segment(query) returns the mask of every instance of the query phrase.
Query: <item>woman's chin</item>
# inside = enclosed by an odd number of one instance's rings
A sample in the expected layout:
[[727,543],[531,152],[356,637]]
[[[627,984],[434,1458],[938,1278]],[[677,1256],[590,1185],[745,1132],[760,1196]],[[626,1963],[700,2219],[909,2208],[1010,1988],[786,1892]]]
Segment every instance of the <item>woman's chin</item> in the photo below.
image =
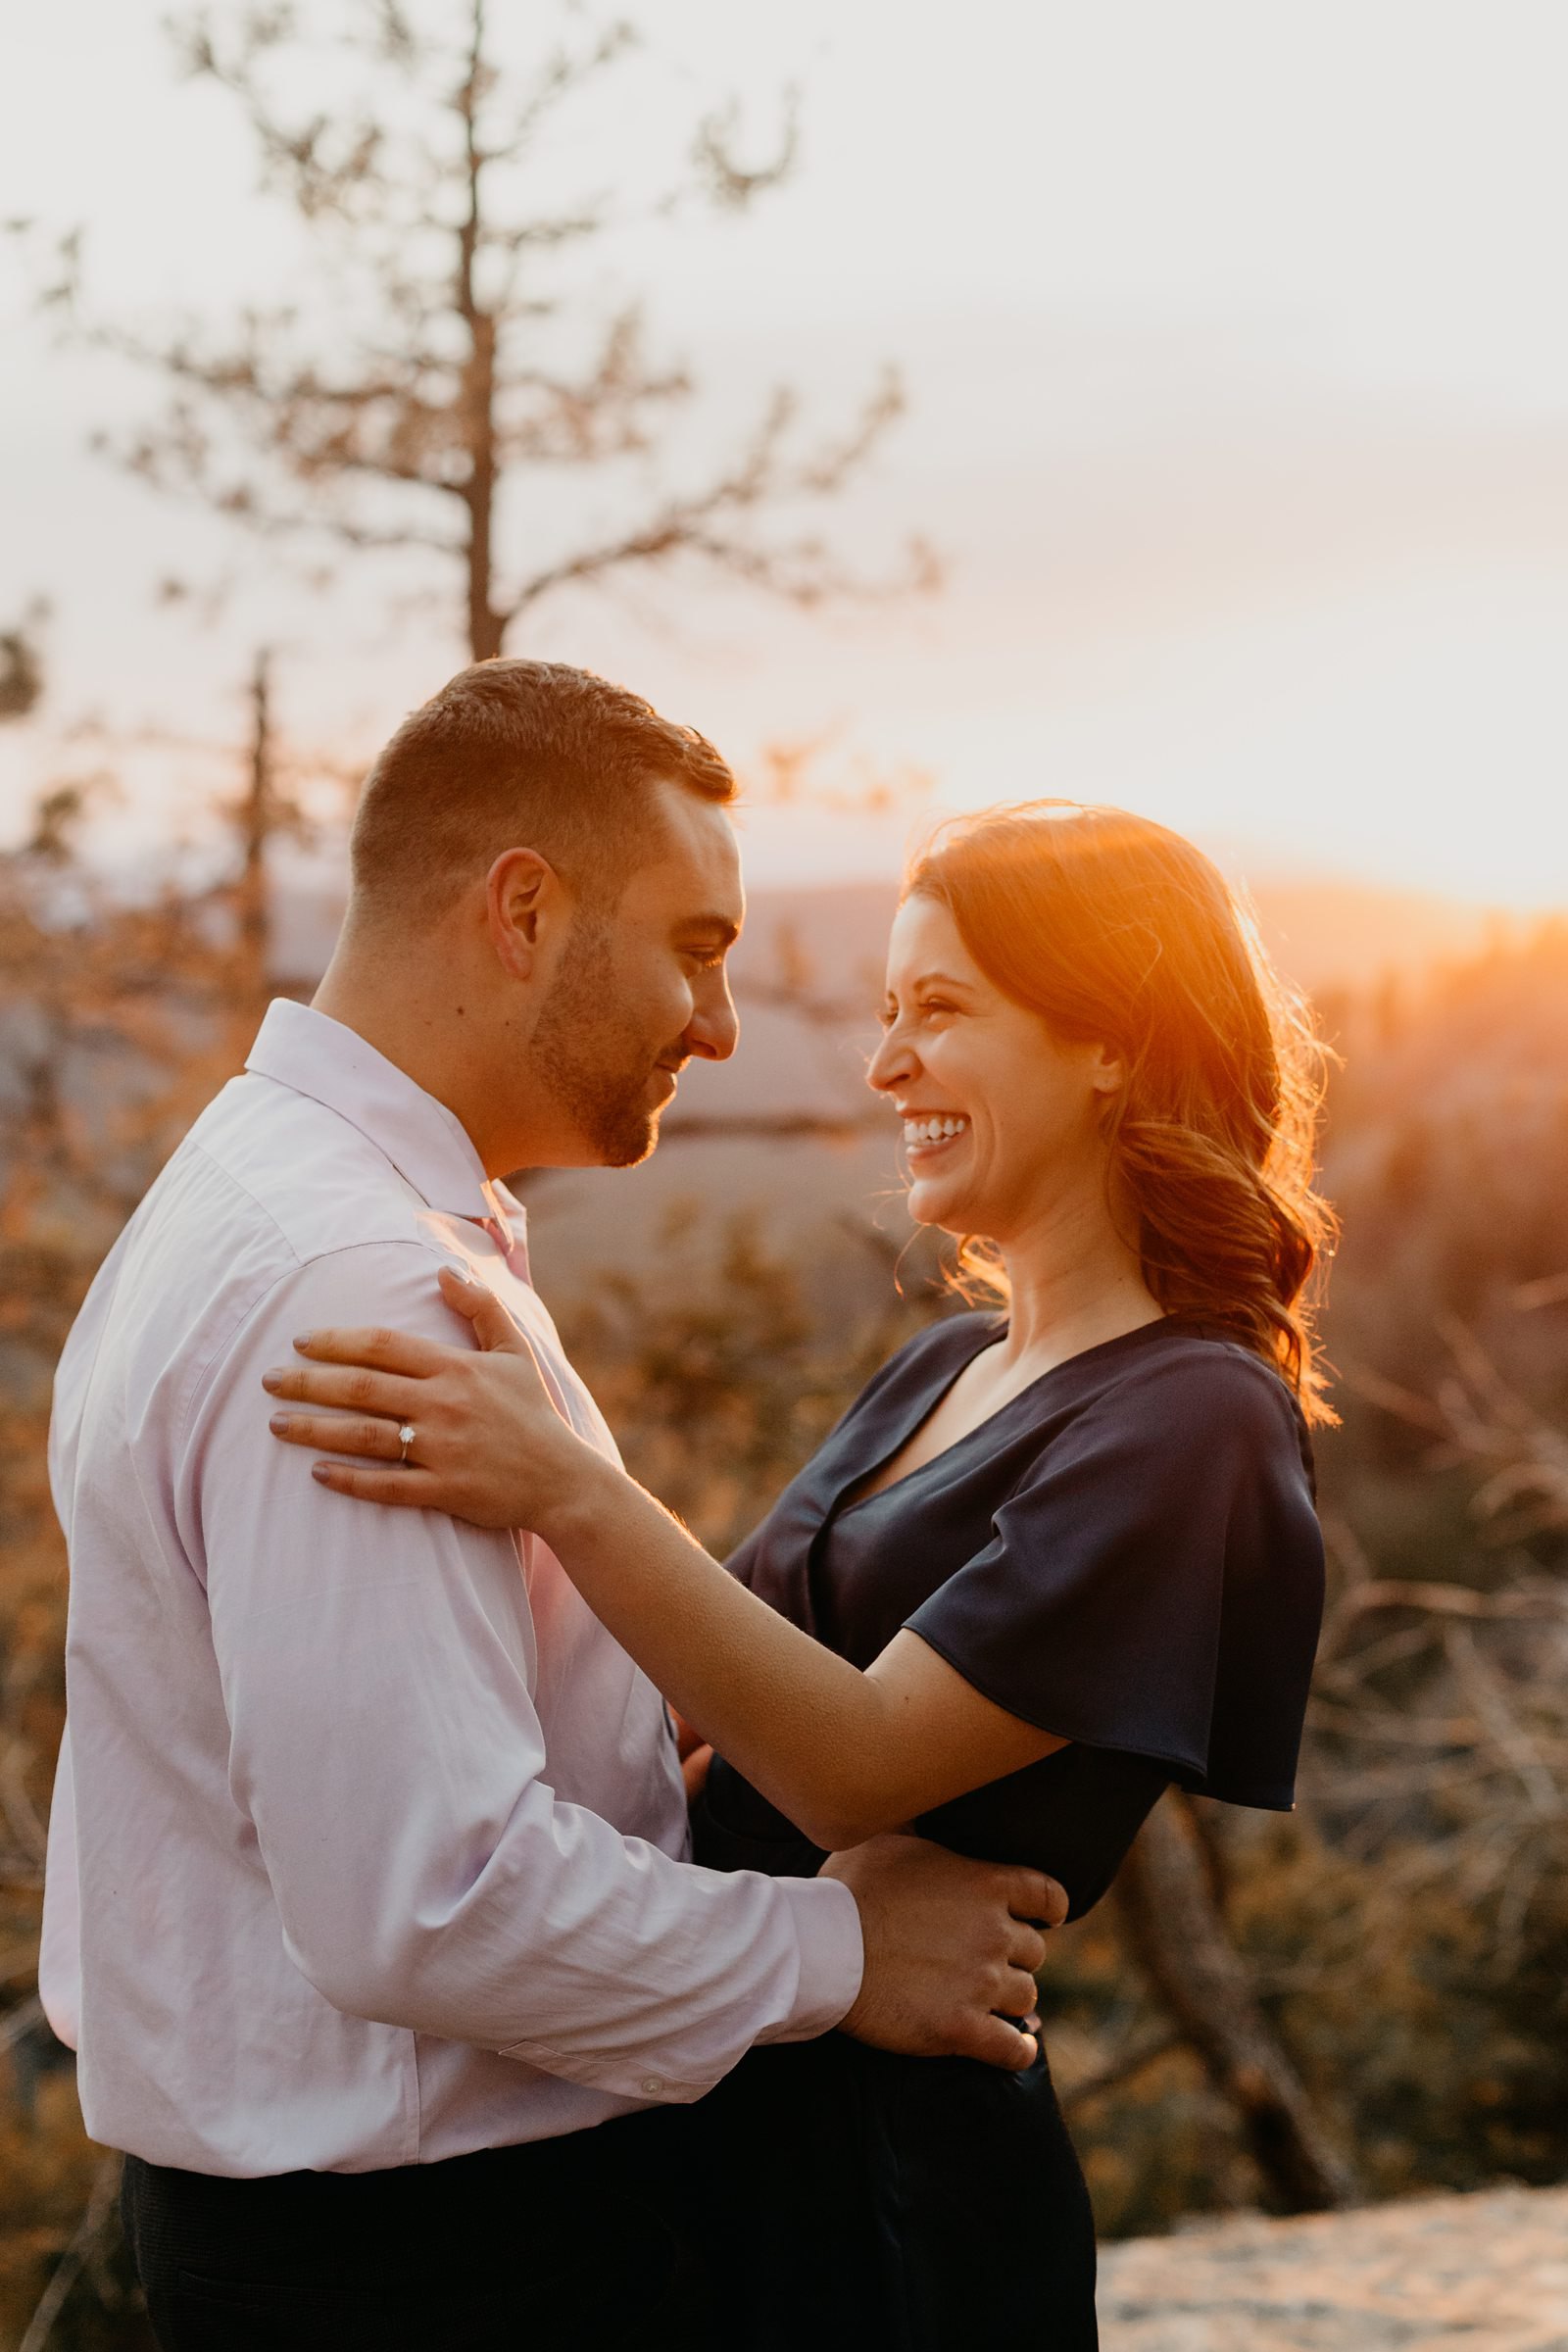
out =
[[906,1197],[907,1209],[912,1221],[922,1226],[942,1229],[961,1238],[975,1230],[972,1219],[966,1212],[960,1188],[938,1177],[924,1178],[915,1176]]

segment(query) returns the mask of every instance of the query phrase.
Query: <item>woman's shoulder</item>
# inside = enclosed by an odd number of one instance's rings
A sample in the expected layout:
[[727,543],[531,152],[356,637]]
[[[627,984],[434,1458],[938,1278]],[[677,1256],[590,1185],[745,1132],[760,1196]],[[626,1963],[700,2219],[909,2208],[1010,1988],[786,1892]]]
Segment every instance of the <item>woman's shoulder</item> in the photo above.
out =
[[1252,1348],[1223,1330],[1178,1316],[1128,1336],[1136,1345],[1117,1356],[1114,1343],[1104,1350],[1091,1350],[1083,1360],[1086,1394],[1108,1404],[1158,1401],[1161,1410],[1179,1424],[1207,1422],[1216,1417],[1264,1430],[1302,1425],[1299,1403],[1280,1371]]
[[1042,1384],[1051,1393],[1040,1470],[1047,1473],[1079,1456],[1099,1462],[1107,1474],[1152,1478],[1187,1493],[1197,1486],[1227,1487],[1260,1474],[1316,1487],[1310,1435],[1297,1398],[1281,1372],[1224,1330],[1173,1317],[1069,1360],[1065,1382]]

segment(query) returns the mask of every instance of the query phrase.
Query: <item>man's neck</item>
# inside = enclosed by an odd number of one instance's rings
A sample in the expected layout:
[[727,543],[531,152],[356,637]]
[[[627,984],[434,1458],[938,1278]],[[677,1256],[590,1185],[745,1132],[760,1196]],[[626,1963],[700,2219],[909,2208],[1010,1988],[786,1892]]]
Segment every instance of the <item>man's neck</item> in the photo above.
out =
[[477,1004],[466,1003],[456,957],[444,967],[438,956],[414,953],[397,957],[369,952],[346,938],[339,945],[312,1001],[313,1008],[352,1030],[459,1119],[490,1178],[504,1176],[522,1163],[494,1133],[483,1107],[495,1094],[486,1048],[487,1025]]

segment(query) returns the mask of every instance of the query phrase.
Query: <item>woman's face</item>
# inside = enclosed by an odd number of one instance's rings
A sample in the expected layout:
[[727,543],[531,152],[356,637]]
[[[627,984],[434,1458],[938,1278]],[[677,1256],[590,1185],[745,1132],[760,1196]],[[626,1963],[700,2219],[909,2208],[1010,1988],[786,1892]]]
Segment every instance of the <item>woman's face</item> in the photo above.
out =
[[988,1238],[1006,1248],[1043,1221],[1086,1207],[1104,1207],[1106,1152],[1100,1133],[1099,1107],[1120,1083],[1120,1066],[1103,1047],[1059,1042],[1040,1017],[1002,994],[975,966],[946,906],[916,895],[899,909],[890,940],[883,1037],[867,1078],[903,1117],[910,1213],[918,1223]]

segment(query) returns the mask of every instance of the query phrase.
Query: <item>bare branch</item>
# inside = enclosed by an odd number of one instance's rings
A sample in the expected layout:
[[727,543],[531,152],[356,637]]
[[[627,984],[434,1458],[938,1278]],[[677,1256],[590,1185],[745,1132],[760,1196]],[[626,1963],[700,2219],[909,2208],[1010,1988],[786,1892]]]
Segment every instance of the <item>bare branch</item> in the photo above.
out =
[[26,1784],[26,1771],[32,1759],[29,1745],[20,1739],[13,1739],[0,1756],[0,1809],[13,1838],[28,1862],[41,1872],[47,1846],[47,1827],[34,1804]]
[[[1519,1950],[1535,1907],[1568,1878],[1568,1592],[1524,1553],[1510,1582],[1495,1583],[1495,1551],[1482,1555],[1489,1581],[1474,1588],[1448,1581],[1377,1577],[1348,1532],[1331,1523],[1327,1531],[1347,1580],[1330,1616],[1309,1725],[1305,1785],[1333,1821],[1338,1848],[1350,1861],[1377,1859],[1389,1888],[1446,1883],[1467,1905],[1493,1909],[1493,1967],[1500,1971]],[[1479,1474],[1471,1509],[1494,1544],[1509,1512],[1522,1533],[1564,1525],[1568,1484],[1564,1438],[1510,1388],[1469,1331],[1451,1323],[1444,1330],[1452,1368],[1430,1400],[1371,1381],[1357,1382],[1403,1420],[1443,1439],[1441,1460],[1471,1464]],[[1350,1652],[1349,1641],[1378,1615],[1396,1617],[1395,1630]]]
[[1563,1600],[1556,1588],[1490,1592],[1454,1585],[1412,1580],[1381,1580],[1359,1587],[1341,1603],[1342,1614],[1363,1614],[1375,1610],[1408,1608],[1458,1618],[1515,1618],[1549,1617],[1561,1615]]
[[575,51],[563,46],[552,52],[511,111],[507,130],[492,135],[487,144],[487,156],[497,160],[514,158],[529,144],[543,122],[560,105],[639,45],[639,34],[629,20],[615,20],[604,24],[595,39]]
[[1477,1488],[1472,1504],[1477,1518],[1489,1523],[1493,1542],[1505,1543],[1537,1528],[1568,1526],[1568,1435],[1547,1424],[1506,1382],[1469,1329],[1453,1317],[1442,1317],[1439,1324],[1454,1365],[1454,1375],[1441,1382],[1434,1397],[1417,1396],[1358,1366],[1347,1376],[1357,1392],[1407,1424],[1436,1436],[1444,1443],[1434,1459],[1445,1465],[1462,1461],[1491,1466],[1494,1474]]
[[15,218],[0,224],[0,233],[8,237],[21,254],[34,308],[44,317],[55,317],[69,323],[80,311],[84,232],[79,224],[64,231],[51,231],[32,218]]
[[742,212],[760,197],[783,184],[792,174],[799,155],[800,92],[792,86],[785,91],[781,119],[774,153],[763,163],[747,166],[738,160],[736,142],[741,121],[740,102],[733,100],[704,118],[698,125],[691,148],[691,162],[699,184],[710,202],[727,211]]
[[117,2152],[102,2157],[81,2221],[53,2275],[18,2346],[18,2352],[45,2352],[61,2312],[83,2270],[91,2264],[105,2236],[113,2227],[122,2161]]
[[1448,1627],[1444,1645],[1461,1684],[1470,1694],[1487,1733],[1517,1775],[1532,1809],[1539,1819],[1555,1820],[1564,1815],[1564,1797],[1543,1757],[1540,1743],[1530,1735],[1511,1706],[1505,1687],[1488,1665],[1467,1628],[1457,1624]]
[[[542,568],[517,591],[509,608],[514,618],[566,584],[589,581],[607,572],[690,556],[806,608],[858,589],[813,533],[774,542],[754,538],[749,527],[758,511],[835,493],[900,413],[904,397],[891,375],[877,388],[851,432],[800,461],[790,461],[785,444],[798,408],[795,394],[779,387],[734,465],[701,491],[672,499],[641,527]],[[916,544],[909,558],[912,576],[897,584],[903,589],[932,585],[930,553]],[[861,584],[858,594],[887,594],[889,586]]]
[[1125,2051],[1090,2075],[1063,2086],[1058,2100],[1063,2114],[1070,2116],[1110,2090],[1121,2087],[1172,2051],[1187,2046],[1185,2035],[1175,2031],[1158,2031],[1132,2043]]
[[[229,94],[255,142],[264,185],[283,195],[308,232],[319,273],[300,307],[249,313],[214,335],[187,321],[162,331],[86,318],[79,297],[79,253],[68,239],[46,298],[64,306],[75,333],[161,376],[172,394],[163,416],[126,439],[99,444],[153,487],[191,496],[272,542],[321,535],[356,553],[429,552],[462,559],[469,652],[481,659],[500,650],[508,625],[552,594],[685,558],[803,607],[933,585],[935,561],[917,540],[889,580],[857,578],[794,511],[831,502],[867,461],[904,407],[899,379],[887,372],[842,433],[802,436],[797,394],[778,392],[734,459],[704,484],[642,491],[643,513],[595,534],[507,563],[516,488],[537,473],[659,457],[668,420],[696,390],[686,368],[651,360],[637,304],[620,301],[590,338],[562,265],[612,225],[623,207],[604,191],[531,200],[527,172],[546,124],[638,45],[629,21],[567,10],[563,37],[542,42],[531,69],[514,74],[493,54],[484,0],[466,0],[451,32],[429,33],[406,0],[368,0],[320,22],[286,0],[253,0],[250,6],[187,10],[172,28],[183,69]],[[689,182],[706,201],[738,212],[788,176],[797,153],[800,100],[788,91],[775,141],[761,157],[741,155],[739,110],[720,106],[695,125]],[[445,501],[451,535],[420,504]]]
[[0,2048],[12,2048],[45,2020],[41,2002],[36,1996],[30,1996],[0,2016]]

